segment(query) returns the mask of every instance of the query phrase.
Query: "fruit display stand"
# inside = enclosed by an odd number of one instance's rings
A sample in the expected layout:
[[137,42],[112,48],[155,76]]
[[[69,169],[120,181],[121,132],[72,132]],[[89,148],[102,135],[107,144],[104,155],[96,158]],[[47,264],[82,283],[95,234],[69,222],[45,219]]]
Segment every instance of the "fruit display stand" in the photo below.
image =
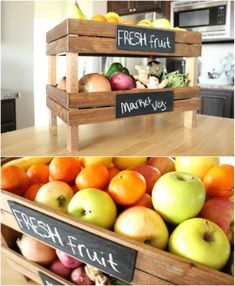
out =
[[[82,222],[66,214],[51,209],[8,192],[2,191],[2,202],[1,206],[2,222],[2,247],[11,265],[19,271],[37,281],[39,280],[38,271],[43,273],[65,285],[63,279],[59,278],[55,275],[52,277],[48,271],[33,263],[23,260],[21,256],[14,252],[14,243],[15,231],[29,234],[51,246],[60,249],[77,258],[87,263],[97,267],[97,263],[84,257],[78,256],[78,253],[72,254],[68,250],[66,242],[69,236],[73,237],[74,247],[76,246],[76,240],[78,245],[85,245],[89,248],[95,247],[95,251],[102,254],[103,262],[99,269],[109,274],[114,276],[111,268],[107,266],[107,253],[113,254],[113,268],[124,270],[122,271],[117,271],[115,276],[120,279],[127,277],[126,281],[132,284],[144,285],[183,284],[193,285],[197,284],[210,285],[233,285],[233,277],[226,273],[208,268],[181,258],[167,252],[142,243],[125,238],[113,232],[88,223]],[[56,242],[52,240],[52,236],[40,233],[40,224],[47,228],[56,230],[57,236]],[[60,245],[57,241],[61,241]]]
[[[46,49],[48,57],[49,66],[48,70],[49,76],[48,84],[46,88],[47,98],[47,105],[50,111],[50,128],[52,132],[56,133],[57,125],[57,116],[67,124],[67,148],[72,151],[77,151],[79,146],[79,134],[78,129],[79,125],[114,120],[118,119],[117,112],[117,103],[124,94],[127,99],[133,95],[143,99],[143,93],[151,99],[154,96],[161,93],[165,94],[165,100],[171,94],[173,98],[172,107],[169,112],[175,111],[184,112],[184,126],[187,128],[193,128],[196,123],[196,112],[200,107],[200,89],[197,85],[198,72],[197,71],[197,59],[201,54],[201,34],[196,32],[188,32],[164,30],[160,30],[153,28],[142,28],[135,26],[119,25],[112,23],[98,22],[87,20],[66,19],[48,32],[46,36],[47,40],[47,45]],[[139,89],[104,92],[80,93],[78,86],[78,61],[80,56],[98,56],[144,57],[151,59],[158,57],[186,57],[186,71],[189,75],[189,86],[180,88],[170,89],[166,88],[162,89]],[[172,44],[175,48],[171,51],[163,49],[156,50],[147,45],[144,49],[141,46],[139,51],[136,46],[122,47],[118,45],[120,37],[118,34],[118,29],[125,29],[129,32],[141,33],[145,36],[150,34],[163,33],[163,40],[168,37],[168,33],[173,37]],[[56,87],[57,81],[57,56],[66,55],[66,90],[61,90]],[[143,111],[140,115],[146,116],[148,114]],[[130,115],[121,117],[127,119]],[[170,44],[165,41],[165,45]],[[130,116],[136,116],[135,113]]]

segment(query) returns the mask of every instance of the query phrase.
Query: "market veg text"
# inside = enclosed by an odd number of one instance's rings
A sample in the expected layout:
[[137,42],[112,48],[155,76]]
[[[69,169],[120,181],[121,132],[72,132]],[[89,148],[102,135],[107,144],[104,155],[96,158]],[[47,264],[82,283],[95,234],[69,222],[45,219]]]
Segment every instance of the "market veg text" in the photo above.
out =
[[95,249],[88,248],[84,243],[79,243],[79,238],[69,235],[62,238],[59,231],[56,226],[52,227],[45,222],[18,210],[12,208],[12,212],[13,211],[19,225],[23,229],[27,228],[27,230],[34,233],[38,236],[45,240],[50,244],[63,250],[63,248],[67,249],[69,248],[71,253],[77,258],[82,260],[95,262],[99,264],[104,267],[110,267],[116,272],[120,272],[118,269],[118,263],[116,263],[112,253],[105,253],[102,251],[97,251],[97,247],[94,245]]

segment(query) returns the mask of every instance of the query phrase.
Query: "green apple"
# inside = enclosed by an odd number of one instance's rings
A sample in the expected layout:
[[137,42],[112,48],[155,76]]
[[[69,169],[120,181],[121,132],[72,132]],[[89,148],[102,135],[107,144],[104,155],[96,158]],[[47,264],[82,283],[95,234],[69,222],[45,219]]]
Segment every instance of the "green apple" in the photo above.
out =
[[68,204],[72,197],[74,193],[71,187],[66,183],[59,181],[52,181],[43,185],[36,194],[35,201],[49,207],[59,211],[66,212]]
[[131,238],[135,240],[140,241],[161,249],[165,248],[167,244],[169,235],[168,230],[163,220],[159,214],[155,211],[150,209],[143,206],[136,206],[129,208],[122,212],[118,217],[115,222],[114,231],[124,236]]
[[175,228],[170,237],[169,242],[169,250],[170,252],[188,259],[192,260],[193,262],[200,263],[206,266],[219,270],[223,268],[227,262],[229,258],[230,252],[230,244],[228,239],[226,235],[222,229],[216,224],[208,220],[201,218],[193,218],[183,222]]
[[203,206],[205,199],[206,195],[204,186],[201,180],[196,176],[183,172],[174,171],[165,174],[158,179],[154,186],[152,193],[152,200],[154,208],[167,222],[174,224],[178,224],[185,220],[196,216],[200,211]]
[[116,206],[110,195],[104,191],[98,189],[92,188],[88,188],[79,191],[74,195],[68,206],[67,213],[81,220],[95,224],[99,226],[107,229],[111,228],[115,220],[117,215],[117,211]]
[[175,165],[176,171],[179,171],[186,172],[199,177],[199,178],[203,179],[206,173],[214,166],[219,164],[219,157],[214,157],[196,156],[180,156],[175,158]]

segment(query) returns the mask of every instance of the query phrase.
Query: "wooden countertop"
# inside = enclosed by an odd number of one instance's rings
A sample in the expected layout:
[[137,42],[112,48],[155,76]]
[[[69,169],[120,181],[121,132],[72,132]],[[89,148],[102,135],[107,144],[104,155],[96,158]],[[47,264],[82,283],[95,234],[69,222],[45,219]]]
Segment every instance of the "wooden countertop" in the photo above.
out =
[[41,156],[56,155],[93,155],[98,156],[109,155],[113,156],[122,155],[170,156],[183,155],[204,155],[233,156],[234,152],[234,119],[223,118],[201,115],[197,115],[197,127],[191,130],[183,128],[183,113],[174,113],[162,114],[118,120],[111,122],[83,125],[79,127],[79,132],[80,140],[79,144],[80,148],[79,152],[69,152],[66,148],[66,127],[63,122],[59,123],[57,136],[49,133],[48,127],[33,127],[5,133],[1,135],[2,149],[2,156],[16,156],[37,155]]

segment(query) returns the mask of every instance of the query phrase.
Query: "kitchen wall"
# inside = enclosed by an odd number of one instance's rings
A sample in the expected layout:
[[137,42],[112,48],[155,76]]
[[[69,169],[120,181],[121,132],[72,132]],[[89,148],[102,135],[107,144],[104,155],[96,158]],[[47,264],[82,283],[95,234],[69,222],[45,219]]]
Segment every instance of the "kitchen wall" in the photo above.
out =
[[33,54],[34,50],[33,45],[33,32],[34,10],[34,5],[33,1],[1,1],[1,70],[1,87],[4,89],[13,89],[21,92],[21,97],[16,100],[16,119],[17,129],[28,127],[34,125],[34,96],[33,73]]
[[215,80],[208,80],[208,72],[210,72],[214,69],[217,72],[221,73],[222,70],[222,66],[224,58],[228,56],[230,54],[232,55],[229,61],[230,65],[234,64],[234,44],[232,43],[219,43],[207,44],[203,43],[202,48],[202,55],[199,59],[199,77],[200,83],[204,83],[213,82],[220,84],[230,84],[229,80],[223,73],[219,79]]

